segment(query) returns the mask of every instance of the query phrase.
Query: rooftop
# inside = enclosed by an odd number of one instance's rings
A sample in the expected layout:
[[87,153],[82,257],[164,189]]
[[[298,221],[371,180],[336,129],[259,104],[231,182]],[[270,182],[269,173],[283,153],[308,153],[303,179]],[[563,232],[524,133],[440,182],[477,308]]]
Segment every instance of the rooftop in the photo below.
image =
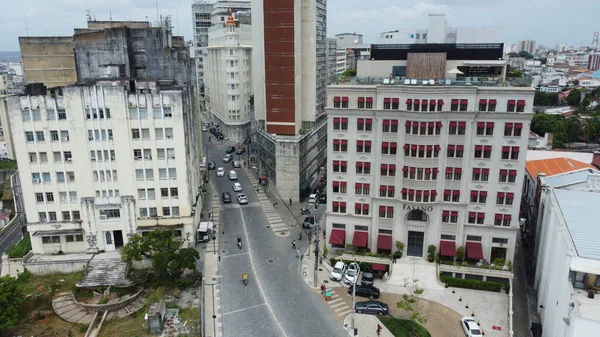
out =
[[526,160],[531,161],[544,159],[559,158],[567,158],[571,159],[585,163],[591,163],[593,159],[593,153],[587,152],[578,152],[560,151],[532,150],[528,150],[527,153]]
[[563,216],[578,256],[585,258],[600,260],[600,247],[598,244],[598,238],[600,238],[600,228],[597,224],[600,213],[600,193],[559,189],[554,189],[554,193]]
[[590,169],[595,170],[595,167],[591,164],[579,161],[569,158],[562,157],[560,158],[555,158],[535,160],[528,160],[526,163],[526,170],[533,179],[537,179],[538,173],[544,173],[548,177],[567,173],[581,170]]
[[491,87],[526,87],[531,90],[532,78],[508,78],[504,79],[497,77],[471,77],[453,78],[441,79],[425,78],[421,79],[397,77],[390,78],[388,77],[376,77],[372,76],[366,77],[338,77],[335,84],[348,85],[396,85],[419,86],[468,86]]

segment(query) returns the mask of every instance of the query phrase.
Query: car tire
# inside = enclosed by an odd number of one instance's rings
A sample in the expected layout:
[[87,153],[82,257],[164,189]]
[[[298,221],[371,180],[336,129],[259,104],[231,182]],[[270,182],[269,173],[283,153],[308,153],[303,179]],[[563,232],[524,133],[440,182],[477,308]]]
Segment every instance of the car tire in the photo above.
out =
[[364,312],[361,310],[357,310],[357,314],[358,312],[360,314]]
[[385,314],[382,312],[378,312],[377,314],[378,316],[382,316]]
[[375,299],[374,298],[374,296],[373,295],[369,295],[368,299],[369,298],[371,300]]

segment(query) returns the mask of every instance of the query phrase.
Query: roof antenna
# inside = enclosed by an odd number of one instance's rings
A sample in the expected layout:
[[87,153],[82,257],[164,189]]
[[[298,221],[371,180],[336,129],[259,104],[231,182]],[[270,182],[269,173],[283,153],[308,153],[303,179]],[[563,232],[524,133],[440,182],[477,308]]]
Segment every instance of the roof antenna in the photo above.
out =
[[26,36],[28,36],[28,27],[27,18],[25,14],[24,19],[25,17],[25,22]]
[[110,9],[109,12],[109,20],[112,21],[112,14]]
[[159,13],[158,4],[158,0],[155,1],[156,7],[157,22],[158,21],[160,21]]

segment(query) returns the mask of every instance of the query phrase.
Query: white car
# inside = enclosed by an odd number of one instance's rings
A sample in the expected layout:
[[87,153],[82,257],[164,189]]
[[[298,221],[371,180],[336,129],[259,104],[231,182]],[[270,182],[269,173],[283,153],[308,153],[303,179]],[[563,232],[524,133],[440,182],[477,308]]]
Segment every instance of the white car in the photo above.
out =
[[228,171],[228,178],[231,180],[237,180],[238,176],[237,178],[237,172],[236,174],[235,170],[232,170]]
[[242,193],[238,194],[237,195],[237,199],[239,204],[248,204],[248,201],[246,195]]
[[233,191],[236,192],[241,192],[242,190],[242,185],[240,183],[236,182],[237,183],[233,183],[232,188],[233,186]]
[[476,321],[470,317],[462,317],[461,320],[461,325],[463,328],[467,337],[478,337],[482,336],[482,333],[477,321]]
[[223,177],[225,175],[225,171],[223,167],[218,167],[216,171],[217,177]]
[[360,271],[359,265],[356,263],[351,263],[348,267],[348,268],[344,276],[344,282],[347,284],[355,284],[358,278]]
[[344,262],[340,261],[338,261],[334,266],[332,272],[331,270],[330,278],[335,281],[341,281],[343,277],[346,270],[347,266]]
[[226,154],[223,158],[223,162],[226,163],[228,163],[232,161],[233,160],[233,156],[230,154]]

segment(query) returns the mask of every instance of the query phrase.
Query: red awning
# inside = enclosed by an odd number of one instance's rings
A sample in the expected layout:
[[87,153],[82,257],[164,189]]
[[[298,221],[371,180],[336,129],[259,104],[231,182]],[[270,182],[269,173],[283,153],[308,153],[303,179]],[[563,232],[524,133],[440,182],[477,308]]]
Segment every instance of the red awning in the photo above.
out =
[[479,192],[477,191],[471,191],[471,196],[478,196]]
[[487,105],[487,100],[485,99],[480,99],[480,100],[479,104],[482,105]]
[[502,219],[502,214],[495,214],[495,219],[499,220]]
[[459,102],[459,100],[457,99],[452,99],[451,102],[452,105],[457,105]]
[[478,218],[483,219],[485,218],[485,213],[478,213]]
[[371,164],[370,162],[365,162],[364,165],[365,166],[363,167],[370,168]]
[[459,196],[460,194],[460,190],[454,190],[453,193],[454,196]]
[[405,124],[406,127],[410,127],[411,126],[411,122],[410,121],[406,121]]
[[462,173],[462,168],[455,168],[455,173]]
[[448,145],[448,150],[454,150],[455,149],[455,145]]
[[422,195],[422,191],[421,190],[417,190],[416,193],[417,196],[421,196]]
[[419,145],[419,149],[420,151],[424,151],[425,149],[425,145]]
[[452,173],[453,172],[453,168],[449,167],[447,167],[446,170],[447,173]]
[[439,173],[439,172],[438,168],[433,168],[433,172],[435,173]]
[[414,189],[409,189],[408,192],[409,195],[414,195],[414,191],[415,193]]
[[368,232],[359,231],[355,231],[354,234],[352,245],[356,247],[367,247],[368,245]]
[[345,230],[343,229],[332,229],[329,242],[331,244],[337,245],[341,245],[345,244]]
[[429,196],[430,195],[430,191],[429,190],[425,190],[424,192],[424,196]]
[[451,190],[444,190],[444,195],[450,195],[451,194]]
[[461,99],[460,102],[461,105],[466,105],[468,104],[468,100],[466,99]]
[[390,164],[389,167],[390,170],[395,170],[396,169],[396,165],[394,164]]
[[436,126],[441,128],[443,125],[443,123],[442,122],[438,122],[437,121]]
[[515,123],[515,128],[518,129],[522,129],[522,125],[523,127],[522,123]]
[[435,106],[436,105],[436,101],[434,100],[430,100],[430,104],[431,106]]
[[415,99],[414,102],[415,105],[420,105],[420,100],[419,99]]
[[397,148],[397,143],[396,142],[392,142],[391,144],[390,142],[390,147],[393,148]]
[[404,150],[405,148],[405,150],[409,148],[411,146],[409,144],[405,144],[403,147]]
[[432,190],[431,193],[434,197],[435,196],[437,195],[437,191],[436,190]]
[[517,103],[517,105],[522,106],[526,105],[525,104],[525,100],[518,100]]
[[407,105],[412,103],[412,99],[407,99],[405,103],[407,104]]
[[444,103],[443,99],[438,99],[438,105],[442,105],[443,107]]
[[485,126],[485,122],[478,122],[477,125],[478,128],[484,128]]
[[373,102],[373,98],[371,97],[366,97],[366,102],[368,102],[372,103]]
[[459,151],[463,151],[464,150],[464,146],[462,145],[457,145],[456,149]]
[[421,128],[426,128],[427,127],[427,123],[425,122],[421,122],[420,124]]
[[402,194],[407,193],[407,188],[402,188],[401,193],[404,193]]
[[363,167],[363,162],[356,162],[356,167]]
[[391,125],[398,125],[398,120],[391,120]]
[[435,149],[436,151],[440,151],[441,149],[442,148],[438,145],[435,145]]
[[412,122],[412,126],[414,127],[418,127],[419,126],[419,122]]
[[340,97],[339,96],[335,96],[337,97],[334,97],[334,102],[339,102],[340,101]]
[[510,152],[510,147],[506,146],[505,145],[502,149],[502,152]]
[[458,123],[455,121],[451,121],[449,124],[450,127],[456,127]]
[[508,100],[507,104],[508,102],[508,105],[514,105],[515,104],[515,100]]
[[362,188],[362,183],[355,183],[355,188]]
[[358,140],[357,143],[358,146],[363,146],[364,145],[364,141],[360,140]]
[[481,191],[480,194],[481,197],[487,197],[487,191]]
[[466,127],[466,122],[459,122],[459,127],[464,128]]
[[368,210],[369,208],[369,204],[363,204],[362,206],[363,210]]
[[422,105],[424,106],[428,105],[428,100],[424,99],[422,101]]
[[512,152],[514,153],[518,153],[519,151],[519,147],[512,147]]
[[358,102],[364,102],[365,98],[363,97],[358,97]]
[[450,241],[442,240],[440,242],[440,255],[443,256],[447,256],[451,257],[455,256],[456,250],[456,246],[454,241]]
[[487,152],[491,152],[492,148],[492,146],[486,146],[488,145],[484,146],[484,151]]
[[510,198],[508,199],[513,198],[514,198],[514,193],[508,193],[506,194],[507,198]]
[[489,104],[494,105],[498,104],[497,103],[496,99],[490,99],[489,102]]
[[505,214],[504,216],[504,220],[510,220],[512,219],[512,215],[508,214]]
[[334,123],[339,123],[341,119],[339,118],[333,118]]
[[411,145],[411,150],[417,150],[418,146],[416,145]]
[[380,234],[378,235],[377,244],[377,249],[387,250],[391,250],[392,248],[392,236],[390,235],[384,235]]
[[478,174],[480,173],[481,169],[478,168],[474,168],[473,171],[473,173]]
[[384,98],[384,103],[390,103],[391,102],[391,98]]
[[467,242],[466,243],[466,252],[467,258],[474,259],[483,259],[482,245],[481,242],[475,242],[469,241]]
[[370,119],[365,119],[365,124],[370,125],[372,124],[372,119],[368,118]]
[[503,192],[498,192],[497,195],[498,198],[503,198],[505,195],[505,193]]
[[425,172],[426,174],[430,174],[431,172],[431,168],[425,168]]
[[414,167],[410,167],[410,172],[412,173],[416,172],[416,168]]
[[494,122],[487,122],[486,124],[487,128],[493,128],[494,126]]
[[399,103],[399,98],[392,98],[392,103]]
[[348,118],[342,118],[342,123],[348,123]]
[[427,151],[431,152],[432,150],[433,152],[433,145],[427,145]]
[[481,145],[476,145],[475,148],[476,151],[481,151],[483,148],[483,146]]
[[512,176],[517,176],[517,170],[509,170],[509,175]]
[[339,182],[337,181],[335,181],[332,183],[333,187],[338,187],[339,186]]
[[390,120],[383,120],[383,125],[389,125],[390,124]]
[[388,186],[387,190],[390,191],[394,191],[395,187],[396,186],[390,186],[392,185]]
[[342,102],[348,102],[349,98],[347,97],[342,97]]
[[448,211],[443,211],[442,214],[442,216],[449,216],[450,212]]
[[513,123],[505,123],[505,127],[508,128],[513,128]]
[[333,142],[334,145],[340,144],[340,140],[338,139],[334,139]]
[[[372,263],[371,270],[374,271],[386,271],[386,265],[384,264],[380,264],[374,263],[373,265]],[[390,249],[387,250],[391,250],[391,247]],[[384,248],[379,248],[382,249]]]

